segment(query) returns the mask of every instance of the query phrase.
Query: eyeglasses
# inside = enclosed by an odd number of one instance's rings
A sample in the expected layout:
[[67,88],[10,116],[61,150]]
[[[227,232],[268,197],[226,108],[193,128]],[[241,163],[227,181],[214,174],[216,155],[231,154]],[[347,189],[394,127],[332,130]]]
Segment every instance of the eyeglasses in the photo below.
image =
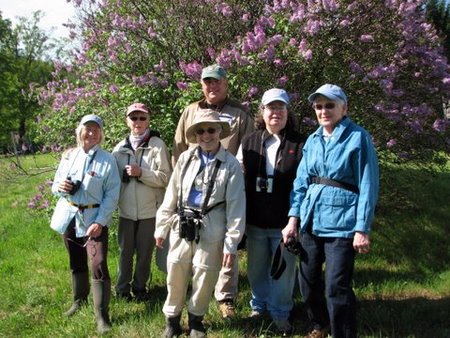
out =
[[211,128],[203,129],[198,129],[194,132],[198,135],[203,135],[206,131],[208,134],[212,134],[216,133],[217,129],[210,127]]
[[288,108],[284,105],[278,106],[267,105],[269,106],[266,106],[264,107],[270,111],[283,111],[287,109]]
[[325,103],[327,104],[322,105],[324,104],[313,104],[313,108],[316,110],[322,110],[324,108],[328,110],[334,109],[336,105],[335,103]]
[[138,121],[136,120],[142,121],[146,121],[147,119],[147,117],[145,116],[135,117],[137,116],[129,116],[129,119],[133,121]]

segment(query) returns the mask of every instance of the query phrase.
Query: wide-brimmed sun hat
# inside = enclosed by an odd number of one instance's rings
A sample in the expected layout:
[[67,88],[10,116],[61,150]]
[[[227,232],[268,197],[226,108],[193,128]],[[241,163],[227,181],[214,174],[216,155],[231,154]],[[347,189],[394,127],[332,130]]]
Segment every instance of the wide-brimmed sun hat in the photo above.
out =
[[201,126],[211,125],[212,126],[220,126],[221,128],[220,139],[225,138],[230,135],[230,124],[226,121],[221,120],[218,112],[212,110],[206,109],[208,110],[202,110],[196,113],[193,123],[186,131],[186,136],[187,140],[191,143],[197,143],[196,136],[196,130]]

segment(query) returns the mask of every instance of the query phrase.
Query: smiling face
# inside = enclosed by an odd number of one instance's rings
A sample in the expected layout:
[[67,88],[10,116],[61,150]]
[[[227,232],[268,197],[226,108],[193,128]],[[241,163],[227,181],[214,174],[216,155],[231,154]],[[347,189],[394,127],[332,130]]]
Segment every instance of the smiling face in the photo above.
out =
[[80,135],[80,139],[82,147],[85,152],[89,151],[91,148],[100,143],[101,139],[101,129],[97,123],[93,122],[88,122],[82,127]]
[[316,113],[317,118],[318,122],[324,129],[328,134],[331,134],[336,126],[342,119],[346,115],[347,111],[347,105],[343,102],[337,101],[333,101],[323,96],[318,96],[313,103],[313,107]]
[[207,102],[210,104],[216,105],[221,103],[226,99],[228,90],[228,86],[227,79],[223,78],[219,80],[214,78],[206,78],[201,81],[203,94]]
[[127,124],[130,129],[131,133],[133,136],[137,136],[141,135],[146,131],[149,126],[149,114],[139,111],[132,111],[128,116],[126,120]]
[[217,152],[220,146],[220,140],[221,126],[217,124],[209,123],[201,123],[195,130],[196,141],[201,148],[205,152],[210,152],[214,153]]
[[263,119],[265,123],[267,130],[272,134],[277,134],[286,127],[288,113],[286,104],[281,101],[273,101],[263,107]]

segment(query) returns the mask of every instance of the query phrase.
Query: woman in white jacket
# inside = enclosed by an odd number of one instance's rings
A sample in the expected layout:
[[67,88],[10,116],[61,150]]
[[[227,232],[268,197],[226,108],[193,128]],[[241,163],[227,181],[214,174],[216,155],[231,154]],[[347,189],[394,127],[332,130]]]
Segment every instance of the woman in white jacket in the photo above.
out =
[[197,115],[186,134],[189,141],[199,145],[185,151],[178,160],[164,198],[164,202],[157,213],[155,236],[157,246],[161,247],[170,229],[170,241],[167,267],[168,271],[167,282],[168,294],[163,309],[166,319],[165,337],[173,337],[181,334],[180,320],[186,297],[186,292],[190,278],[192,277],[192,292],[188,307],[190,337],[205,337],[205,329],[202,323],[203,317],[207,310],[221,267],[225,266],[230,267],[236,258],[237,247],[245,229],[245,194],[243,174],[236,158],[224,149],[219,140],[229,135],[230,129],[228,122],[220,121],[217,111],[205,110]]
[[[120,250],[119,267],[116,288],[116,295],[127,300],[133,300],[131,290],[136,300],[143,301],[148,299],[147,283],[150,277],[150,267],[154,244],[153,238],[156,212],[164,197],[165,189],[169,181],[171,173],[171,166],[169,154],[165,143],[159,138],[155,132],[149,129],[149,110],[143,103],[134,103],[127,108],[126,121],[131,133],[114,148],[113,154],[117,162],[122,181],[119,203],[119,217],[118,238]],[[133,274],[133,257],[136,253],[136,263]]]

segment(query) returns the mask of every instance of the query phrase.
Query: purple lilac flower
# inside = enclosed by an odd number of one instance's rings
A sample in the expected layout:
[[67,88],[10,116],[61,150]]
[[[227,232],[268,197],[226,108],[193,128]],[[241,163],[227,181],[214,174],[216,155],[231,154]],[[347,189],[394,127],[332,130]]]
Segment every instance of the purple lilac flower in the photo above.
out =
[[387,143],[387,145],[386,143],[387,148],[391,148],[394,147],[397,143],[398,142],[394,139],[390,139]]
[[434,121],[433,125],[433,129],[438,132],[444,132],[448,123],[446,120],[442,119],[438,119]]
[[186,90],[188,88],[188,84],[186,82],[178,81],[176,84],[178,89],[184,91],[182,90]]
[[109,89],[111,93],[115,94],[119,92],[119,88],[114,84],[110,85]]
[[374,42],[374,39],[372,35],[368,34],[365,34],[361,35],[359,40],[362,42]]
[[288,76],[284,75],[285,76],[280,77],[277,82],[277,83],[279,86],[283,86],[287,83],[289,79]]
[[250,87],[250,88],[247,95],[249,96],[247,97],[252,97],[257,94],[259,90],[258,87],[254,86]]

